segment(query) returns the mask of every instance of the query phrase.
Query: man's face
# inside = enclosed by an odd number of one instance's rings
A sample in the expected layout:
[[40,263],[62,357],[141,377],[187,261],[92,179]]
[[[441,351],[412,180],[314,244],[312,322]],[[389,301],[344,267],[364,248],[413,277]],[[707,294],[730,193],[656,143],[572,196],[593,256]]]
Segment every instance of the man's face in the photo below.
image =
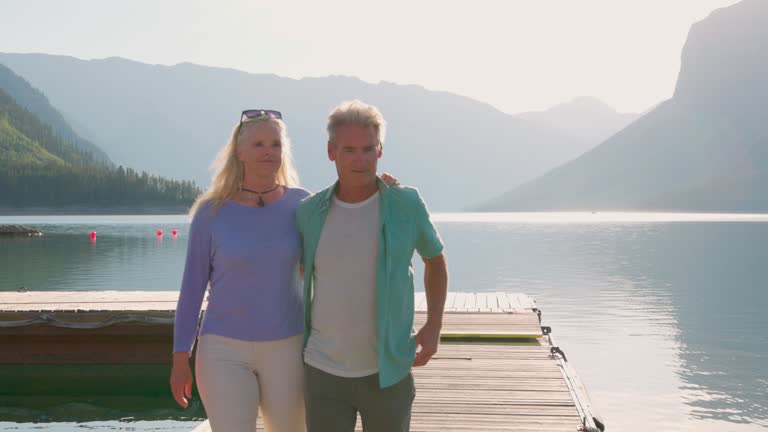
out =
[[328,155],[330,160],[335,162],[339,180],[342,186],[353,187],[361,187],[368,186],[376,181],[377,163],[382,154],[377,144],[374,128],[355,125],[342,125],[335,130],[335,142],[328,142]]

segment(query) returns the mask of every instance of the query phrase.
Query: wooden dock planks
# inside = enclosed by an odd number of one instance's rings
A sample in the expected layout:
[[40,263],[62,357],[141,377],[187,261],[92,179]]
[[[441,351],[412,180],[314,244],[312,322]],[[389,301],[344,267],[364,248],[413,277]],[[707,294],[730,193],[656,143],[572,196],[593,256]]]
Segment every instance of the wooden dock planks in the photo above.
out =
[[[455,292],[448,295],[443,323],[443,342],[438,353],[426,367],[413,369],[418,393],[413,408],[411,428],[412,432],[491,431],[577,431],[582,425],[575,395],[568,383],[562,358],[550,355],[549,339],[542,332],[535,301],[526,295],[500,292],[481,293]],[[178,292],[0,292],[0,322],[28,318],[45,314],[65,322],[92,322],[112,316],[138,314],[155,317],[173,317]],[[51,328],[47,323],[26,328],[0,328],[0,337],[11,332],[34,334],[45,332],[66,334],[79,330]],[[418,329],[426,319],[427,297],[421,292],[414,295],[415,316],[414,326]],[[132,327],[121,324],[108,331],[130,332]],[[211,430],[205,421],[195,430],[199,432]],[[171,337],[166,325],[165,338]],[[476,343],[466,343],[465,339],[471,339]],[[26,359],[35,358],[29,352]],[[134,329],[144,328],[140,323]]]
[[[178,291],[86,291],[4,292],[0,291],[0,312],[25,311],[174,311],[178,296]],[[536,307],[534,300],[523,294],[499,292],[478,293],[464,292],[450,292],[445,305],[446,312],[529,312]],[[415,311],[427,311],[427,304],[424,292],[415,292],[414,297]]]
[[[581,424],[575,405],[557,362],[551,358],[547,345],[527,346],[460,344],[443,343],[437,355],[427,366],[413,370],[417,391],[411,422],[411,432],[464,431],[552,431],[575,432]],[[201,432],[210,430],[205,423],[195,430]],[[359,420],[356,431],[362,430]]]
[[[97,322],[116,315],[138,314],[157,317],[172,317],[178,296],[178,292],[110,292],[0,292],[0,321],[14,321],[28,319],[47,313],[49,317],[65,322]],[[530,308],[522,309],[518,300],[514,309],[510,306],[519,295],[500,293],[451,293],[446,304],[452,304],[451,310],[458,313],[449,313],[444,316],[443,335],[456,337],[471,336],[492,338],[499,337],[537,338],[542,336],[537,316],[531,312],[533,302],[529,301]],[[426,299],[423,293],[416,293],[414,298],[416,311],[414,326],[419,328],[426,319]],[[503,306],[488,307],[490,304]],[[25,329],[30,332],[39,330]]]

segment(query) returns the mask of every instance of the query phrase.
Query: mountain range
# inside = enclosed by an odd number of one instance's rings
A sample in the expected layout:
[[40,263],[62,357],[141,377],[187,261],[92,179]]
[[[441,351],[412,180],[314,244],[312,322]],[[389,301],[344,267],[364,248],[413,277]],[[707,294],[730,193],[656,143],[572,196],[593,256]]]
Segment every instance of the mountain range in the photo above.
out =
[[487,211],[630,210],[729,212],[768,212],[768,123],[766,117],[768,97],[768,2],[761,0],[744,0],[736,4],[716,10],[708,17],[692,26],[682,53],[681,67],[673,97],[659,105],[594,148],[538,178],[516,187],[476,208]]
[[565,123],[562,115],[541,113],[535,121],[504,113],[485,103],[450,93],[429,90],[419,86],[388,83],[368,83],[352,77],[337,76],[297,79],[189,64],[166,66],[145,64],[120,58],[89,60],[40,54],[0,54],[0,61],[40,89],[81,135],[97,142],[114,163],[136,167],[153,173],[176,178],[190,178],[200,185],[208,185],[211,177],[208,167],[238,121],[244,108],[273,108],[283,112],[304,186],[312,190],[320,190],[335,179],[334,166],[327,160],[325,122],[333,107],[344,100],[359,99],[379,107],[387,120],[388,130],[380,169],[394,174],[404,183],[418,186],[432,210],[456,210],[498,195],[512,186],[534,178],[586,151],[629,121],[620,115],[603,112],[587,123],[600,124],[602,132],[582,135],[552,125]]

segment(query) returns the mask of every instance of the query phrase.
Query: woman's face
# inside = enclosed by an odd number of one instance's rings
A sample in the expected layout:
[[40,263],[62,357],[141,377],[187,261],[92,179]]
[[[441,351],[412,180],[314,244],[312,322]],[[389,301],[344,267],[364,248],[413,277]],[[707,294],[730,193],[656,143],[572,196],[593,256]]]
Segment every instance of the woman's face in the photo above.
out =
[[262,176],[265,175],[276,175],[282,163],[282,144],[280,135],[277,127],[267,122],[261,122],[256,124],[246,126],[247,128],[242,134],[238,140],[236,152],[238,159],[243,162],[245,171],[254,175]]

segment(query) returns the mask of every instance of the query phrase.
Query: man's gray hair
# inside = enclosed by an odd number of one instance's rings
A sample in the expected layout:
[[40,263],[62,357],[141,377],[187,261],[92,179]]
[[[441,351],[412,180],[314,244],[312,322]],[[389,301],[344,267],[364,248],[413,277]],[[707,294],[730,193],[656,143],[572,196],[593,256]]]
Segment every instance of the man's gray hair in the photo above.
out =
[[327,129],[329,141],[335,144],[335,133],[337,128],[344,125],[354,125],[372,128],[376,136],[377,141],[377,146],[381,148],[385,139],[386,127],[386,123],[380,111],[375,106],[356,100],[343,102],[334,109],[329,116],[328,120]]

